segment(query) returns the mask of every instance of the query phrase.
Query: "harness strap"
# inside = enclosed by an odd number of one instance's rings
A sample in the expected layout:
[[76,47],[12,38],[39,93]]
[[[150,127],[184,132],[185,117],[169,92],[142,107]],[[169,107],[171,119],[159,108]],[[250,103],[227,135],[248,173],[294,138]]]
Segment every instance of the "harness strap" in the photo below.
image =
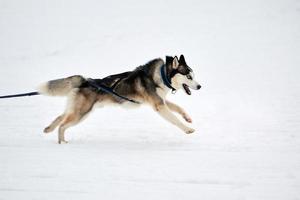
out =
[[96,89],[98,90],[96,91],[103,91],[103,92],[111,94],[119,98],[133,103],[139,104],[141,103],[137,101],[126,97],[118,94],[119,93],[114,92],[113,89],[102,84],[100,84],[94,81],[94,80],[90,78],[86,80],[88,81],[87,82]]
[[166,72],[166,65],[162,65],[160,71],[161,71],[161,75],[163,82],[166,86],[172,90],[172,93],[175,93],[176,91],[176,90],[173,86],[172,88],[171,81],[167,75]]

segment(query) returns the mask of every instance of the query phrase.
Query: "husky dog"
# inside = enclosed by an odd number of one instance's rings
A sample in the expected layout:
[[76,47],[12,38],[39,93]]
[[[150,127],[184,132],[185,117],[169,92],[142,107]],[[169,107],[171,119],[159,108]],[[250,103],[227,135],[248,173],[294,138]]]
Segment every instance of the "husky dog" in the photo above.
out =
[[[194,74],[192,70],[186,63],[184,56],[182,54],[178,60],[177,56],[173,57],[167,56],[165,61],[159,58],[151,61],[144,65],[137,67],[135,70],[109,76],[102,79],[88,79],[78,75],[73,76],[66,78],[48,81],[39,87],[38,93],[53,96],[68,96],[68,103],[65,112],[56,118],[49,126],[44,129],[44,133],[52,132],[59,125],[58,136],[58,143],[67,143],[64,134],[66,129],[77,124],[97,105],[103,106],[107,104],[116,104],[123,105],[130,104],[135,105],[144,104],[148,104],[165,119],[187,133],[192,133],[196,130],[187,126],[176,117],[173,112],[180,114],[186,122],[192,123],[192,120],[186,112],[179,106],[171,102],[166,99],[167,94],[172,90],[174,92],[179,89],[184,89],[187,95],[191,95],[190,88],[198,91],[201,87],[194,79]],[[108,90],[98,90],[97,85],[105,86]]]

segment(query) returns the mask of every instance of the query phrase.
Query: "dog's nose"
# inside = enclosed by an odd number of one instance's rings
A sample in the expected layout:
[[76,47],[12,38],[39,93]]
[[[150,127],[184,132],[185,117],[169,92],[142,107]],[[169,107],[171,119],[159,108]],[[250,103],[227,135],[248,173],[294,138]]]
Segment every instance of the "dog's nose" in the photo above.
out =
[[197,85],[197,89],[198,91],[201,87],[201,85]]

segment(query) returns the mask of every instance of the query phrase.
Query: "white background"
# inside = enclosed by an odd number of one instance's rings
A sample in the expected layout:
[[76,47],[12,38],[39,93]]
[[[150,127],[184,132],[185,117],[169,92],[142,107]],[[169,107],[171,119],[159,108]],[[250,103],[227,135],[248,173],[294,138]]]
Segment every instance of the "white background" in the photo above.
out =
[[79,74],[94,78],[99,78],[115,73],[131,70],[154,58],[184,54],[198,81],[202,86],[201,91],[192,91],[192,96],[188,96],[182,91],[168,97],[186,109],[193,118],[194,135],[187,135],[165,121],[148,107],[132,110],[110,107],[96,110],[82,123],[66,132],[66,136],[70,143],[66,145],[57,145],[57,132],[45,136],[42,129],[64,110],[65,99],[40,96],[0,100],[0,200],[17,199],[172,199],[217,199],[240,200],[248,199],[275,200],[300,199],[300,121],[300,84],[299,80],[300,48],[300,2],[296,0],[200,1],[163,1],[159,0],[147,1],[132,0],[120,1],[62,1],[0,0],[0,95],[34,91],[37,85],[47,80]]

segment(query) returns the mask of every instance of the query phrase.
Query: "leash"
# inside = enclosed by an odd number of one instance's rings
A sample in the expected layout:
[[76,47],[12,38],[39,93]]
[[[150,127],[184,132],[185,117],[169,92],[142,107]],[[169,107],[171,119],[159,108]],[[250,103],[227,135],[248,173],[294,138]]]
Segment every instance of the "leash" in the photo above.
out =
[[162,79],[164,84],[169,88],[171,89],[173,94],[176,93],[176,90],[173,86],[172,88],[171,81],[167,75],[166,72],[167,68],[166,70],[166,65],[162,65],[160,70]]
[[[119,98],[136,104],[140,104],[141,103],[137,101],[121,95],[113,91],[113,89],[102,84],[97,83],[92,79],[90,78],[86,80],[88,82],[90,86],[94,87],[98,92],[101,91],[111,94],[114,96]],[[176,90],[173,86],[172,88],[171,82],[166,73],[166,65],[162,65],[160,70],[162,79],[164,84],[173,91],[171,92],[175,94]],[[40,93],[38,92],[30,92],[28,93],[23,93],[19,94],[11,95],[0,96],[0,99],[5,98],[13,98],[18,97],[31,96],[40,95]]]
[[[112,90],[112,88],[106,86],[101,84],[96,83],[93,79],[87,79],[87,83],[88,82],[90,86],[94,87],[98,92],[101,91],[105,92],[106,93],[112,94],[112,95],[124,100],[137,104],[139,104],[141,103],[135,100],[131,99],[130,99],[124,96],[120,95]],[[9,98],[22,97],[27,96],[31,96],[40,95],[40,93],[38,92],[28,92],[30,93],[25,93],[10,95],[0,96],[0,99]]]
[[[131,99],[130,99],[121,95],[120,95],[112,90],[112,89],[106,86],[98,84],[93,80],[92,79],[88,79],[88,83],[92,86],[98,90],[96,91],[102,91],[106,93],[109,93],[115,96],[124,100],[126,100],[133,103],[139,104],[141,103],[135,100]],[[11,95],[0,96],[0,99],[9,98],[22,97],[27,96],[31,96],[40,95],[40,93],[36,92],[30,92],[28,93],[23,93],[19,94]]]
[[20,94],[10,95],[0,96],[0,98],[11,98],[18,97],[29,96],[40,95],[40,93],[36,92],[32,92],[28,93],[24,93]]
[[141,103],[137,101],[126,97],[119,94],[113,91],[113,89],[102,84],[96,83],[93,79],[90,78],[86,80],[88,81],[86,82],[90,83],[88,84],[94,87],[98,92],[101,91],[112,94],[114,96],[119,98],[136,104],[140,104]]

